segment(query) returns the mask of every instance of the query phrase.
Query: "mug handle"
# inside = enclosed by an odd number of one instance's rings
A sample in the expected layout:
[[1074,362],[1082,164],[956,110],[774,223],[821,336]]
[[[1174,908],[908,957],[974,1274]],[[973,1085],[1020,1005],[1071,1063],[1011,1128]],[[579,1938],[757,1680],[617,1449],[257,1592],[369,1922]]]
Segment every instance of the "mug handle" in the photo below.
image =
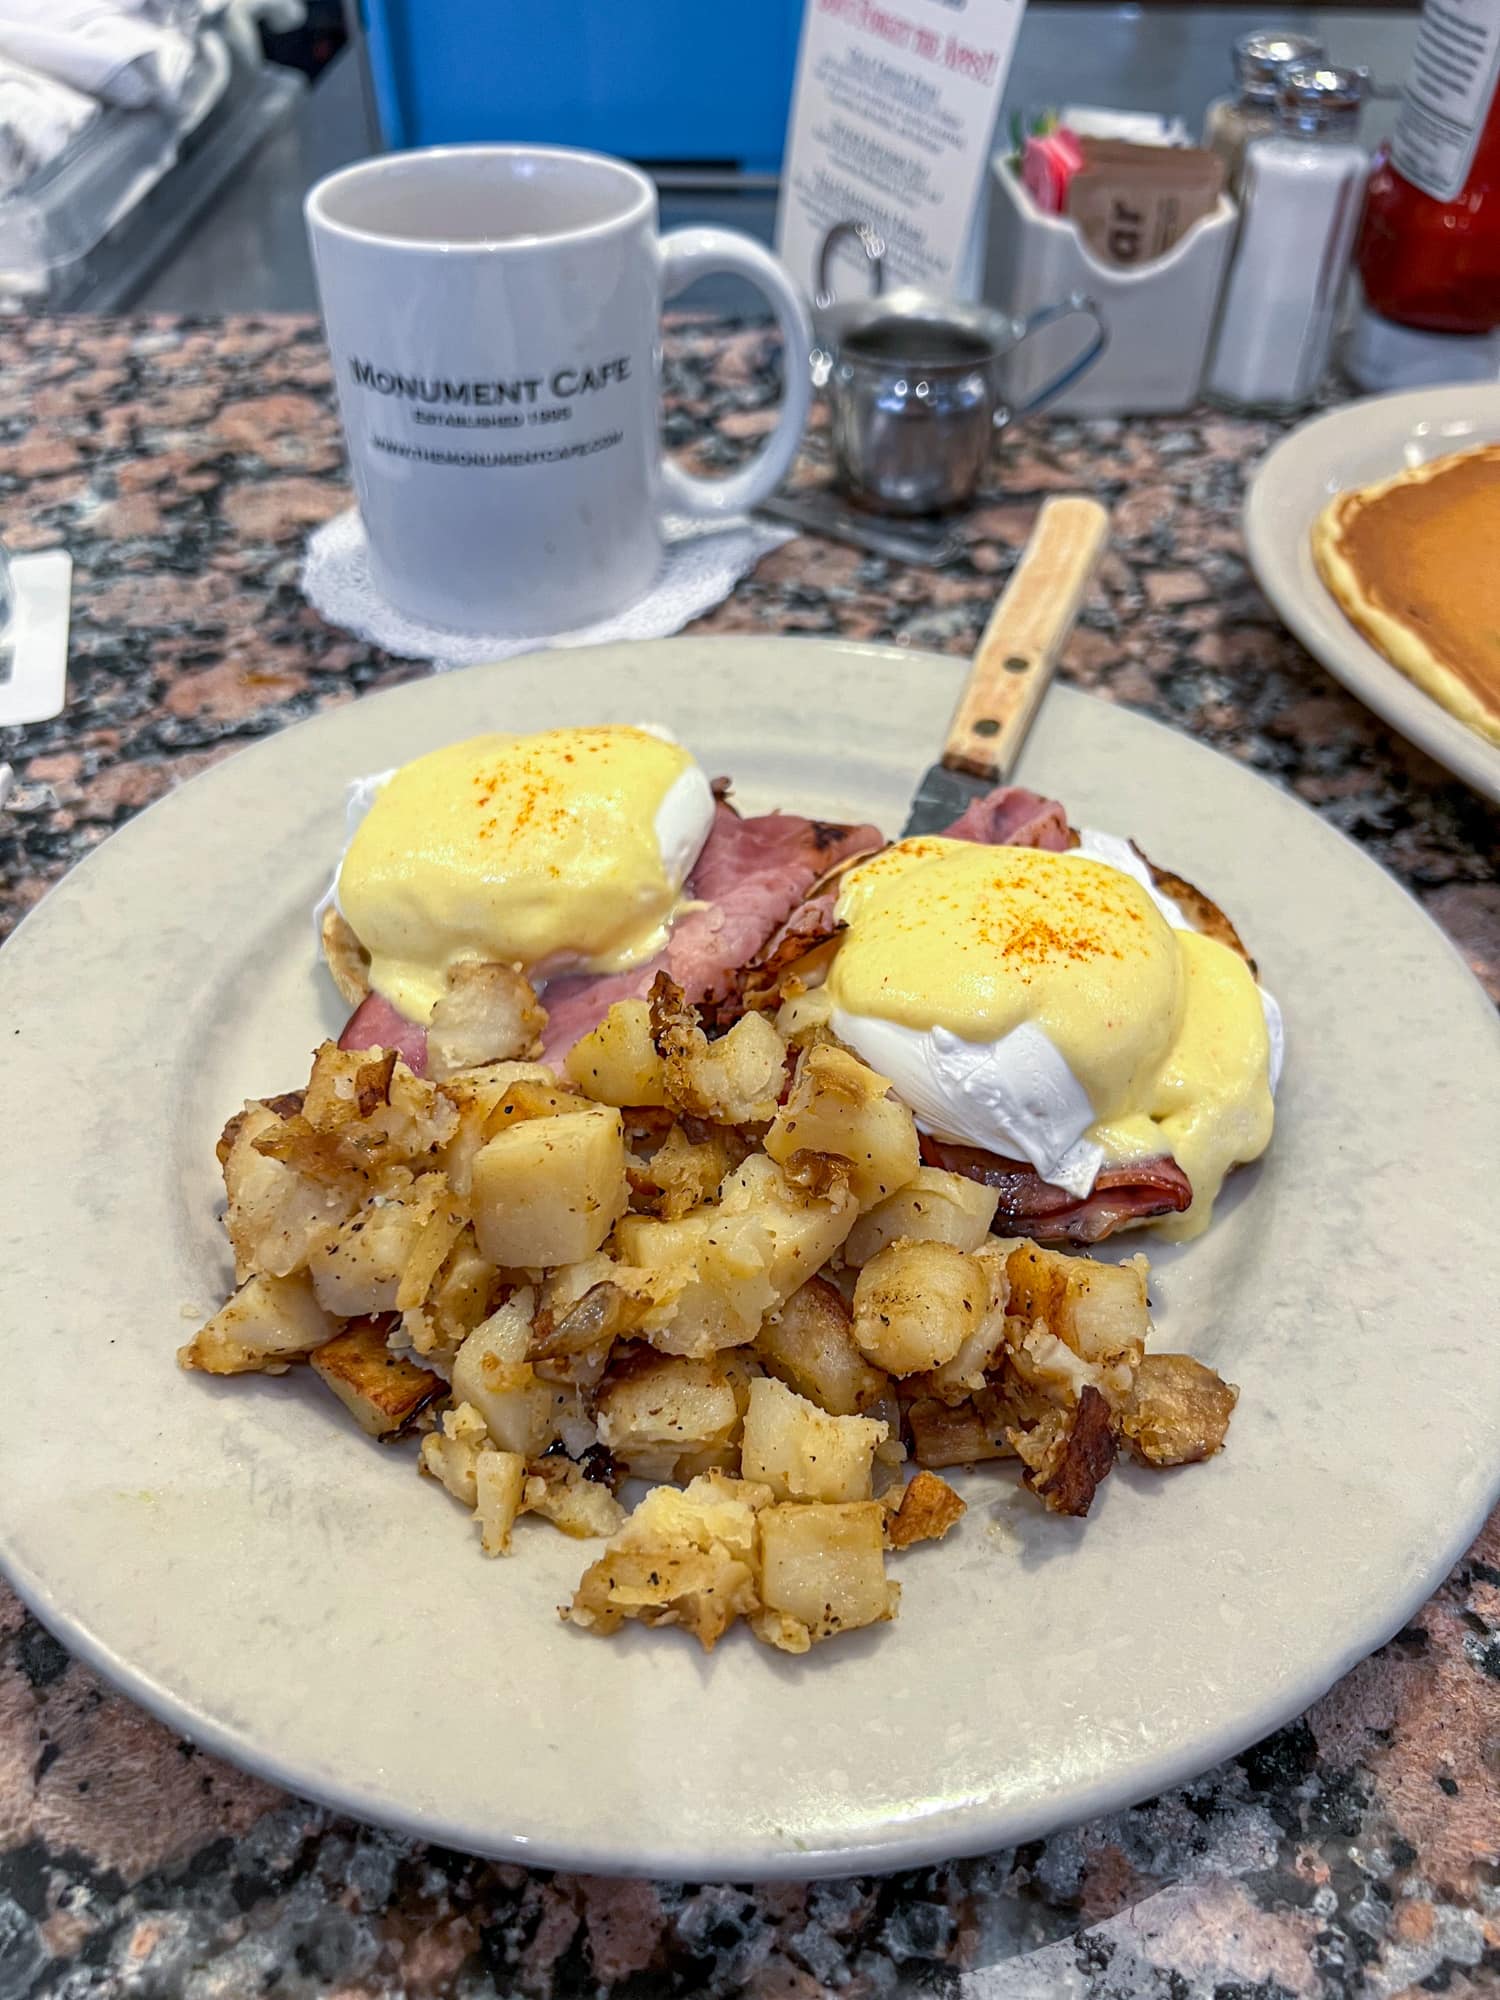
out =
[[1052,323],[1076,315],[1086,316],[1094,322],[1094,337],[1082,353],[1024,403],[996,414],[1001,424],[1022,419],[1036,412],[1068,388],[1090,368],[1108,346],[1109,336],[1107,325],[1095,301],[1076,291],[1060,302],[1037,309],[1022,321],[1021,331],[1012,348],[1012,352],[1034,333]]
[[771,303],[785,343],[783,401],[776,427],[754,459],[741,470],[725,477],[701,478],[687,473],[664,455],[660,473],[661,496],[665,509],[696,517],[725,517],[746,511],[771,495],[788,471],[800,444],[810,408],[811,380],[806,360],[814,340],[806,305],[784,266],[756,241],[735,231],[695,226],[670,233],[662,239],[662,296],[667,299],[701,276],[728,272],[747,278]]

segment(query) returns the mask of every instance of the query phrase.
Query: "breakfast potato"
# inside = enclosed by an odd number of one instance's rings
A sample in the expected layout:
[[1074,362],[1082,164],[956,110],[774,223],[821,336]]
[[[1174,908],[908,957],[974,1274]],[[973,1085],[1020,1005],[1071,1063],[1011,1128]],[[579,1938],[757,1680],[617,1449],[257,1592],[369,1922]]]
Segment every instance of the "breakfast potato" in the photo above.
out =
[[802,1286],[765,1320],[755,1339],[755,1352],[769,1373],[834,1416],[851,1416],[867,1410],[891,1392],[891,1378],[868,1362],[853,1339],[851,1310],[840,1292],[825,1279],[817,1276]]
[[1124,1356],[1136,1364],[1144,1353],[1148,1327],[1147,1283],[1144,1258],[1117,1265],[1106,1265],[1023,1241],[1011,1248],[1006,1260],[1009,1295],[1008,1311],[1030,1326],[1043,1319],[1048,1329],[1086,1361],[1103,1362]]
[[884,1248],[862,1268],[854,1292],[853,1339],[868,1359],[894,1376],[924,1374],[953,1359],[990,1310],[990,1281],[982,1262],[948,1244],[915,1242],[900,1239]]
[[337,1332],[337,1323],[320,1305],[305,1275],[282,1277],[259,1274],[251,1277],[177,1354],[182,1367],[220,1375],[262,1371],[279,1372],[289,1361],[306,1355],[325,1344]]
[[768,1485],[779,1500],[850,1502],[871,1498],[873,1451],[890,1434],[886,1423],[857,1416],[833,1416],[772,1377],[764,1377],[750,1383],[741,1444],[741,1472],[746,1479]]
[[910,1385],[914,1390],[957,1405],[985,1387],[988,1379],[1007,1352],[1007,1344],[1018,1323],[1007,1318],[1008,1285],[1004,1261],[980,1251],[972,1258],[988,1288],[983,1311],[951,1358]]
[[664,1107],[669,1104],[665,1064],[652,1038],[650,1007],[645,999],[617,1000],[599,1026],[576,1042],[563,1061],[566,1076],[593,1100],[618,1107]]
[[558,1082],[551,1069],[537,1063],[506,1062],[490,1064],[458,1073],[443,1084],[444,1095],[457,1111],[457,1123],[453,1134],[444,1147],[439,1162],[454,1194],[466,1198],[470,1192],[472,1161],[491,1132],[488,1128],[492,1116],[516,1085],[524,1082],[555,1090]]
[[459,1233],[424,1300],[402,1312],[401,1342],[419,1356],[451,1357],[465,1338],[491,1311],[498,1278],[497,1270],[480,1254],[471,1225],[466,1225]]
[[723,1179],[744,1156],[745,1148],[731,1132],[710,1129],[702,1140],[691,1140],[681,1125],[674,1123],[648,1160],[633,1162],[628,1169],[634,1207],[669,1221],[681,1218],[715,1195]]
[[416,1076],[394,1050],[372,1051],[343,1050],[330,1040],[317,1049],[301,1111],[306,1155],[310,1163],[322,1157],[344,1167],[370,1174],[387,1165],[420,1161],[425,1162],[452,1138],[458,1123],[457,1107],[437,1085]]
[[892,1550],[901,1550],[926,1540],[941,1540],[966,1511],[966,1504],[953,1488],[930,1471],[924,1469],[918,1471],[900,1492],[899,1504],[886,1522],[886,1543]]
[[786,1048],[771,1022],[760,1015],[743,1015],[724,1036],[711,1043],[701,1028],[697,1010],[685,1002],[681,990],[664,974],[657,974],[648,1001],[653,1041],[663,1060],[668,1102],[678,1111],[717,1123],[736,1126],[766,1122],[774,1115],[786,1075]]
[[851,1231],[844,1250],[846,1262],[859,1267],[897,1238],[947,1243],[964,1252],[976,1251],[987,1238],[998,1202],[998,1192],[968,1177],[921,1165],[908,1183],[864,1214]]
[[462,1505],[472,1510],[477,1506],[477,1471],[480,1458],[487,1452],[488,1437],[484,1419],[478,1410],[466,1402],[461,1402],[442,1414],[440,1426],[422,1439],[419,1457],[420,1469],[434,1478]]
[[766,1507],[759,1512],[759,1561],[756,1581],[763,1614],[751,1619],[758,1636],[784,1650],[799,1652],[821,1639],[894,1617],[899,1597],[899,1586],[886,1580],[884,1566],[884,1509],[875,1500],[843,1504],[782,1503]]
[[641,1216],[625,1216],[615,1230],[615,1243],[626,1264],[633,1267],[653,1303],[641,1319],[644,1337],[665,1353],[701,1357],[718,1349],[749,1343],[778,1297],[770,1275],[776,1248],[771,1230],[764,1216],[708,1208],[671,1223]]
[[1133,1455],[1145,1463],[1161,1467],[1203,1461],[1221,1450],[1240,1391],[1207,1366],[1184,1354],[1147,1354],[1137,1366],[1119,1427]]
[[530,1119],[487,1140],[473,1159],[471,1185],[475,1232],[481,1252],[496,1265],[531,1268],[575,1262],[597,1251],[627,1206],[626,1155],[619,1111],[599,1107],[553,1117]]
[[526,1477],[525,1459],[517,1453],[487,1448],[479,1450],[473,1464],[475,1491],[474,1511],[480,1530],[481,1549],[488,1556],[508,1555],[512,1549],[512,1530],[521,1510]]
[[1110,1407],[1098,1390],[1085,1385],[1071,1410],[1051,1410],[1037,1424],[1007,1433],[1023,1464],[1022,1480],[1050,1511],[1073,1517],[1086,1516],[1098,1487],[1113,1467],[1117,1450]]
[[346,1407],[366,1434],[381,1440],[399,1436],[434,1399],[446,1393],[447,1386],[442,1377],[389,1350],[385,1324],[367,1319],[356,1319],[309,1356],[313,1370]]
[[752,1154],[721,1184],[719,1211],[725,1217],[750,1216],[758,1218],[769,1232],[771,1252],[767,1270],[775,1305],[779,1305],[818,1271],[843,1243],[855,1219],[858,1204],[851,1189],[840,1177],[822,1197],[791,1185],[784,1170],[763,1154]]
[[697,1359],[664,1355],[637,1347],[611,1370],[594,1397],[594,1411],[600,1440],[635,1478],[670,1479],[683,1455],[722,1449],[729,1453],[740,1433],[741,1412],[734,1384],[716,1357]]
[[257,1271],[283,1278],[305,1268],[311,1253],[325,1245],[358,1204],[362,1191],[358,1177],[343,1174],[334,1180],[311,1179],[259,1150],[256,1141],[281,1128],[284,1121],[264,1103],[250,1103],[230,1126],[222,1162],[227,1199],[226,1226],[234,1254],[237,1278],[242,1280]]
[[606,1483],[590,1478],[580,1464],[563,1456],[547,1456],[526,1471],[521,1511],[545,1518],[562,1533],[574,1539],[607,1538],[619,1529],[626,1514]]
[[651,1489],[611,1540],[605,1553],[586,1571],[564,1616],[585,1629],[607,1637],[629,1617],[649,1625],[680,1624],[710,1652],[731,1621],[756,1610],[757,1513],[771,1501],[769,1490],[715,1471],[696,1478],[682,1491],[663,1485]]
[[784,1166],[797,1151],[831,1154],[850,1163],[850,1184],[862,1213],[913,1179],[921,1163],[913,1114],[889,1095],[889,1082],[846,1051],[834,1046],[811,1047],[801,1059],[790,1095],[773,1120],[764,1140],[765,1153]]
[[433,1216],[434,1205],[441,1195],[440,1176],[431,1176],[437,1187],[420,1192],[420,1182],[407,1200],[388,1199],[377,1205],[367,1205],[310,1256],[308,1266],[315,1295],[325,1310],[341,1317],[369,1316],[397,1310],[403,1274]]
[[434,1009],[427,1031],[427,1074],[439,1083],[465,1069],[496,1062],[523,1059],[533,1053],[547,1018],[529,981],[511,965],[475,960],[459,962],[448,970],[446,989]]
[[1014,1414],[1007,1409],[988,1411],[971,1401],[954,1407],[931,1397],[919,1397],[905,1406],[906,1423],[911,1434],[913,1455],[919,1466],[933,1469],[978,1463],[1017,1455],[1006,1434]]
[[455,1398],[472,1406],[479,1414],[495,1446],[528,1459],[538,1456],[555,1439],[559,1415],[574,1405],[574,1396],[538,1378],[525,1358],[530,1340],[535,1293],[524,1287],[468,1335],[453,1362],[452,1387]]

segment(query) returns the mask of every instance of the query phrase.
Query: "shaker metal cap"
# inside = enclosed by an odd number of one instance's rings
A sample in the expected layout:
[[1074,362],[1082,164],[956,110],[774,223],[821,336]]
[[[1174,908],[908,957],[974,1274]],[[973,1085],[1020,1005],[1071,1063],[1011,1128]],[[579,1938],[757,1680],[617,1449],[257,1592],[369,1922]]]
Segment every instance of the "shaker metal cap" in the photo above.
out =
[[1283,131],[1315,133],[1352,123],[1361,109],[1368,84],[1368,70],[1316,61],[1301,61],[1285,65],[1280,72],[1276,96],[1279,122]]
[[1268,106],[1275,104],[1279,74],[1284,64],[1322,60],[1326,47],[1319,37],[1305,34],[1260,29],[1240,36],[1233,45],[1235,75],[1243,97]]

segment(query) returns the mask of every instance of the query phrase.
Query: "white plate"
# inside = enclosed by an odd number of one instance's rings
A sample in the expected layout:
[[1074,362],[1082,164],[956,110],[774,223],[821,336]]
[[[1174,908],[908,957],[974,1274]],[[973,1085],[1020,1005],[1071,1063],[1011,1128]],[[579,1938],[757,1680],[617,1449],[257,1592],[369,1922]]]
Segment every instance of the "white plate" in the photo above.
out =
[[1350,622],[1316,572],[1309,538],[1314,520],[1337,492],[1383,480],[1402,470],[1500,437],[1500,384],[1467,384],[1366,399],[1340,407],[1296,429],[1264,459],[1251,482],[1244,511],[1244,531],[1251,564],[1267,597],[1296,637],[1346,688],[1429,755],[1492,801],[1500,803],[1500,752],[1435,701],[1372,646]]
[[0,1463],[0,1558],[21,1592],[68,1645],[197,1741],[305,1794],[450,1845],[567,1867],[741,1880],[906,1865],[1025,1838],[1185,1779],[1291,1716],[1411,1615],[1480,1526],[1500,1472],[1500,1350],[1488,1310],[1500,1278],[1471,1190],[1494,1188],[1500,1103],[1496,1024],[1478,986],[1419,908],[1342,838],[1262,781],[1145,720],[1071,692],[1050,695],[1023,776],[1212,890],[1241,924],[1288,1016],[1290,1043],[1277,1140],[1264,1167],[1242,1173],[1207,1239],[1155,1259],[1161,1344],[1194,1350],[1243,1386],[1227,1453],[1177,1474],[1118,1471],[1085,1524],[1048,1517],[999,1469],[966,1480],[971,1512],[945,1544],[900,1558],[900,1622],[787,1660],[734,1633],[709,1660],[679,1634],[631,1632],[605,1643],[560,1624],[555,1612],[593,1552],[527,1523],[511,1561],[485,1562],[468,1519],[414,1472],[410,1448],[374,1448],[308,1377],[213,1382],[179,1373],[172,1352],[227,1285],[212,1142],[242,1097],[295,1085],[341,1012],[315,958],[308,914],[340,839],[344,780],[486,727],[640,718],[671,724],[754,810],[780,803],[899,828],[917,771],[940,738],[962,671],[955,661],[819,641],[690,638],[477,668],[350,704],[236,756],[154,807],[72,872],[0,951],[0,1091],[10,1168],[0,1209],[0,1370],[11,1415]]

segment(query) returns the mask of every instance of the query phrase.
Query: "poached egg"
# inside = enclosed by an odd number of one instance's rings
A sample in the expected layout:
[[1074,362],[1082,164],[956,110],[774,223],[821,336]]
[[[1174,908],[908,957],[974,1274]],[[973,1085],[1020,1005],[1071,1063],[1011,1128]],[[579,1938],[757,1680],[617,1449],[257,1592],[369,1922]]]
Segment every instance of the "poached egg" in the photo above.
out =
[[662,730],[608,724],[527,735],[494,733],[452,744],[351,787],[351,834],[334,879],[332,900],[369,957],[369,985],[411,1021],[427,1024],[457,962],[478,959],[516,964],[536,985],[564,973],[622,972],[655,956],[681,908],[685,884],[712,829],[715,807],[710,782],[690,754]]
[[1280,1013],[1233,949],[1194,930],[1127,841],[1086,831],[1077,848],[1061,853],[932,837],[900,841],[846,877],[835,913],[845,929],[820,1002],[835,1035],[890,1081],[931,1136],[1029,1162],[1044,1180],[1083,1197],[1103,1167],[1168,1155],[1186,1172],[1195,1197],[1186,1211],[1155,1226],[1179,1239],[1202,1232],[1229,1168],[1258,1156],[1270,1141],[1281,1052]]

